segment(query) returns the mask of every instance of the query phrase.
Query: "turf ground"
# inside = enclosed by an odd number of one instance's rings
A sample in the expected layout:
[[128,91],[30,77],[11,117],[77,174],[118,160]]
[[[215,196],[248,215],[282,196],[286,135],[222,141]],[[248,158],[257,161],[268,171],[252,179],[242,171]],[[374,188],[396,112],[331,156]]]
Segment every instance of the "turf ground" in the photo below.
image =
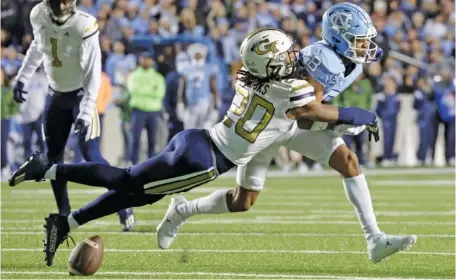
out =
[[[94,278],[170,278],[190,279],[221,278],[252,279],[256,278],[281,279],[385,279],[420,278],[455,279],[455,212],[454,173],[441,174],[439,169],[415,170],[390,172],[368,177],[375,208],[381,229],[388,233],[401,233],[416,234],[419,240],[409,252],[397,254],[382,263],[374,265],[368,260],[363,236],[351,205],[346,199],[339,176],[269,178],[265,189],[252,210],[241,214],[211,215],[194,217],[184,225],[171,250],[161,252],[156,243],[155,228],[165,213],[169,201],[169,197],[155,205],[136,209],[137,225],[133,233],[121,233],[117,216],[113,215],[86,225],[71,234],[76,242],[95,234],[101,235],[105,245],[105,258],[101,268]],[[42,228],[44,215],[57,209],[48,183],[27,183],[12,189],[3,183],[1,203],[2,235],[1,278],[67,278],[67,262],[70,251],[64,243],[59,247],[53,268],[46,267],[42,250]],[[76,185],[70,185],[70,200],[74,209],[100,194],[104,190]],[[234,183],[233,178],[220,178],[214,182],[184,195],[190,198],[206,195],[216,189],[232,187]]]

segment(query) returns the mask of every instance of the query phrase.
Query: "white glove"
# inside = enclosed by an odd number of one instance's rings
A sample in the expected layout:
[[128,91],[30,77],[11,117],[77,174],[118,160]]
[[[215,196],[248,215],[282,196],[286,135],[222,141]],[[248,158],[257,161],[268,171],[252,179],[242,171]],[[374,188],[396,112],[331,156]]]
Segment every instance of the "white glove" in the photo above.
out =
[[180,102],[178,102],[176,108],[176,115],[178,120],[182,122],[187,118],[187,109],[185,107],[184,103]]
[[359,134],[366,129],[366,126],[364,125],[360,126],[356,126],[348,124],[340,124],[334,126],[333,131],[343,135],[357,135]]
[[327,128],[328,124],[329,123],[324,122],[314,121],[312,126],[310,130],[317,131],[321,130],[325,130]]

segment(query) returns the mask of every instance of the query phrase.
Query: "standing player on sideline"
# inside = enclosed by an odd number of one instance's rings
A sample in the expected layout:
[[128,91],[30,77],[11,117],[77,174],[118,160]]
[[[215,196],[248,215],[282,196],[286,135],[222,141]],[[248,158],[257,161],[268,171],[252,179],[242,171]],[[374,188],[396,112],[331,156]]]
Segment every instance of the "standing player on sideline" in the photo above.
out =
[[[63,162],[64,149],[73,123],[75,132],[79,135],[79,141],[83,156],[87,161],[94,161],[109,164],[101,155],[99,147],[99,138],[100,134],[98,114],[96,108],[96,102],[101,80],[101,54],[99,44],[99,35],[97,21],[93,16],[76,9],[74,0],[44,0],[33,8],[30,15],[34,38],[16,78],[13,91],[15,101],[21,103],[25,101],[24,94],[28,94],[24,89],[25,85],[43,61],[49,85],[49,95],[46,101],[44,127],[46,142],[48,148],[47,157],[51,162],[58,163]],[[67,182],[63,180],[50,180],[60,214],[67,215],[71,212],[67,190]],[[135,223],[132,209],[126,209],[118,212],[123,230],[128,231],[132,229]]]
[[[47,264],[51,266],[57,248],[66,238],[69,232],[81,225],[109,214],[126,207],[135,207],[154,203],[166,195],[186,191],[213,180],[236,165],[245,165],[258,155],[269,152],[270,147],[288,140],[298,129],[295,118],[304,118],[333,123],[341,122],[356,125],[375,125],[376,114],[360,108],[341,108],[323,104],[315,99],[313,88],[306,80],[286,79],[296,71],[296,54],[293,40],[283,32],[275,29],[259,29],[246,38],[240,48],[241,57],[248,58],[244,63],[249,65],[249,71],[239,71],[237,86],[237,92],[230,111],[224,121],[216,125],[209,130],[199,129],[184,130],[174,137],[162,153],[144,162],[126,169],[119,168],[99,163],[66,164],[57,164],[49,165],[45,156],[39,153],[35,154],[13,174],[10,180],[12,186],[25,180],[60,179],[95,186],[109,187],[111,190],[82,208],[72,212],[68,217],[57,214],[48,214],[45,226],[46,230],[45,249]],[[203,212],[218,205],[212,214],[238,202],[236,198],[222,194],[216,194],[217,200],[207,199],[196,206]],[[301,108],[298,112],[293,112],[293,108]],[[338,113],[349,111],[350,115]]]
[[[366,179],[359,165],[356,155],[345,144],[340,134],[359,134],[366,126],[348,126],[343,124],[355,123],[348,120],[360,120],[371,117],[362,110],[357,111],[352,108],[339,108],[338,115],[340,125],[330,129],[328,123],[316,122],[312,125],[314,118],[299,117],[309,109],[310,103],[308,107],[294,108],[289,113],[295,116],[300,129],[295,131],[291,138],[284,141],[284,146],[318,162],[330,166],[341,174],[346,195],[354,207],[367,241],[369,258],[374,262],[378,262],[395,253],[409,248],[416,240],[416,236],[395,236],[387,235],[379,230],[373,208],[371,198]],[[316,100],[327,102],[344,90],[362,73],[362,63],[368,63],[380,58],[383,52],[371,40],[377,34],[367,13],[354,4],[342,3],[333,6],[327,10],[323,17],[323,40],[301,50],[298,58],[300,66],[309,82],[313,86]],[[200,214],[214,214],[247,211],[254,203],[263,187],[269,165],[280,144],[275,143],[265,150],[257,154],[246,164],[238,167],[237,176],[237,187],[233,190],[219,190],[205,197],[187,201],[182,195],[173,199],[162,222],[157,228],[157,235],[159,246],[164,249],[169,248],[176,235],[179,228],[189,217]],[[252,51],[240,55],[244,65],[252,74],[259,63],[254,60],[258,54]],[[376,115],[368,126],[369,136],[378,137]],[[217,145],[224,154],[228,148],[229,141],[223,141],[224,146]],[[251,37],[252,42],[246,44],[255,46],[257,38]],[[251,83],[261,81],[256,74]]]

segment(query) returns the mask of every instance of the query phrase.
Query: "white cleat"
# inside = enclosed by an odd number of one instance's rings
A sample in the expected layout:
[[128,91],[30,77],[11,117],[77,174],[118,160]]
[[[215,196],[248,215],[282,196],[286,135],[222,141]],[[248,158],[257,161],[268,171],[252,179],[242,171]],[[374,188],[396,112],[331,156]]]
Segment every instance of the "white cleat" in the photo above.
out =
[[368,251],[369,259],[376,263],[380,262],[385,259],[389,256],[400,251],[404,251],[410,249],[417,239],[417,235],[401,236],[387,235],[383,232],[375,236],[368,242]]
[[177,196],[172,198],[169,207],[165,216],[161,222],[157,227],[157,238],[158,244],[161,249],[168,249],[171,245],[176,236],[179,229],[181,225],[185,222],[185,218],[177,211],[177,206],[183,203],[185,203],[188,201],[182,196]]

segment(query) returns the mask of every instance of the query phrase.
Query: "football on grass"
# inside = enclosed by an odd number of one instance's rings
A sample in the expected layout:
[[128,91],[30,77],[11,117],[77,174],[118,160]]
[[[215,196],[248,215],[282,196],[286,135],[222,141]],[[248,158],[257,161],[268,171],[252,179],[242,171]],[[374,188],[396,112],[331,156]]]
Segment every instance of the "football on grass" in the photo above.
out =
[[77,276],[85,276],[92,275],[98,270],[102,263],[103,259],[104,251],[102,237],[95,235],[80,242],[73,250],[69,258],[68,265],[69,274]]

